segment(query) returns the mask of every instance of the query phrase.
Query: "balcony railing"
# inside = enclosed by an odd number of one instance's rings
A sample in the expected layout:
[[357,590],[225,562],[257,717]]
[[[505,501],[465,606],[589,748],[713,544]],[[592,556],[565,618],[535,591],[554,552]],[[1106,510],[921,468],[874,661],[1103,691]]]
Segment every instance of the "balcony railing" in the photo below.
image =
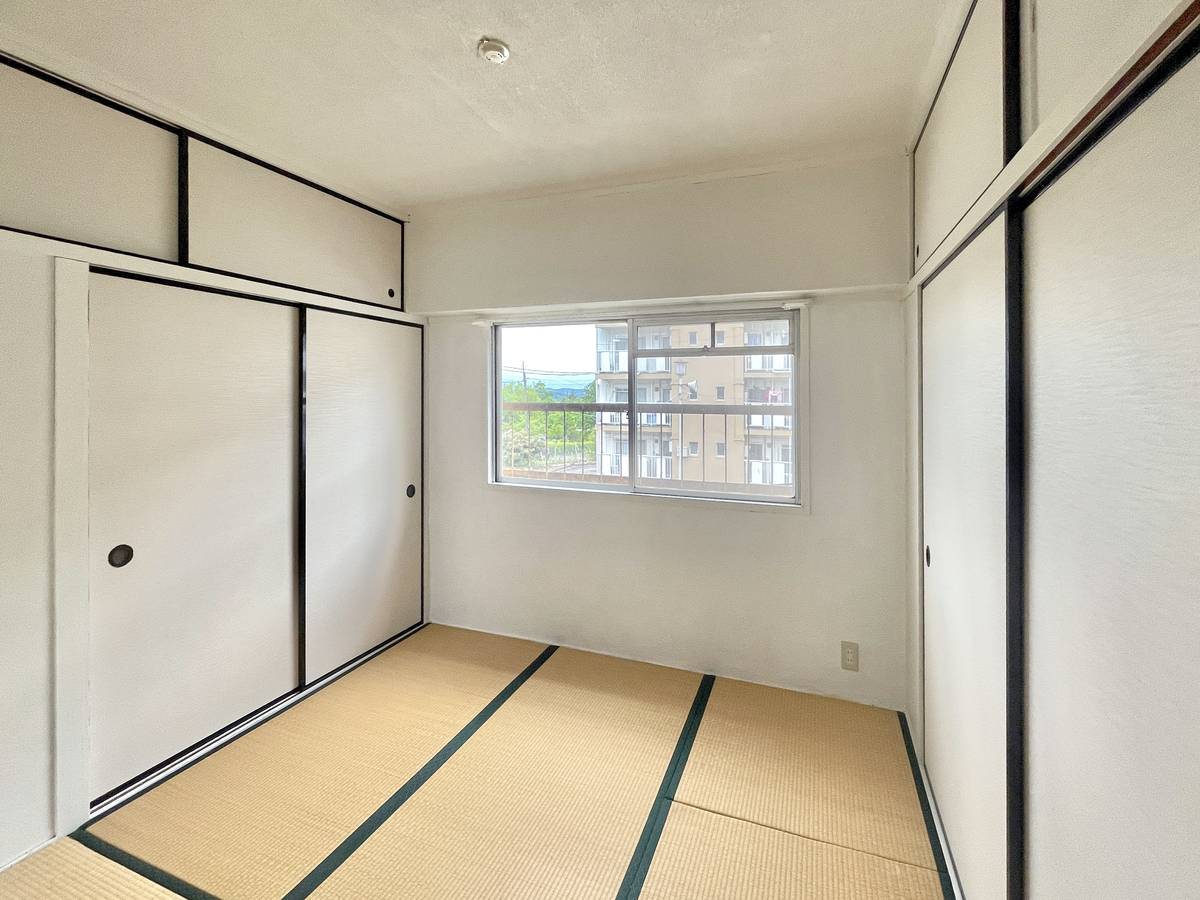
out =
[[792,484],[792,468],[790,462],[775,462],[763,460],[746,460],[745,467],[745,476],[747,484]]
[[628,371],[628,350],[597,350],[597,373],[619,373]]
[[745,427],[750,428],[781,429],[786,430],[791,428],[791,417],[786,415],[756,415],[745,415]]
[[787,372],[791,370],[792,364],[792,356],[784,354],[769,354],[759,355],[748,355],[744,357],[744,371],[774,371]]

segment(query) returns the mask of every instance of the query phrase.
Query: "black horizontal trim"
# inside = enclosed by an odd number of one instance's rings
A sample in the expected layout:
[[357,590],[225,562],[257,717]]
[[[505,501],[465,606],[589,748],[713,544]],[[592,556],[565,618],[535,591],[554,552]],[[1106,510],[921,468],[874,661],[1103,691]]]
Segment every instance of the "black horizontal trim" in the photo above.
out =
[[238,272],[136,252],[6,225],[0,225],[0,230],[24,235],[117,254],[128,257],[167,264],[189,270],[199,271],[236,278],[247,281],[301,292],[331,299],[336,299],[381,309],[404,312],[403,304],[399,307],[382,303],[324,291],[310,287],[271,280]]
[[334,683],[381,652],[405,640],[426,627],[428,623],[418,622],[360,654],[301,690],[291,691],[286,697],[298,696],[293,702],[283,701],[281,707],[228,742],[212,747],[196,758],[161,780],[147,785],[105,812],[89,820],[79,831],[84,831],[149,791],[170,780],[222,748],[250,733],[314,694]]
[[80,844],[131,871],[187,900],[220,900],[216,896],[205,891],[137,857],[80,828],[69,836]]
[[549,645],[478,713],[460,731],[296,885],[285,896],[284,900],[295,900],[309,896],[374,833],[463,746],[466,742],[550,657],[559,648],[555,645]]
[[0,63],[31,76],[170,132],[188,136],[287,178],[395,223],[404,223],[402,219],[347,196],[329,188],[211,138],[141,111],[127,104],[104,95],[92,89],[0,52]]
[[101,266],[91,266],[90,271],[95,274],[132,280],[256,301],[295,308],[313,309],[353,317],[423,329],[421,324],[357,312],[286,299],[269,297],[223,288],[132,272]]

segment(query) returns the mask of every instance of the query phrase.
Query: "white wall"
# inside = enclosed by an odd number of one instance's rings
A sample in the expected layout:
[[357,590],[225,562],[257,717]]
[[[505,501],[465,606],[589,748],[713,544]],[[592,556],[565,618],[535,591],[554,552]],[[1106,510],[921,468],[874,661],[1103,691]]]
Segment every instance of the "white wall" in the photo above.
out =
[[[431,619],[435,621],[557,642],[624,656],[841,696],[897,708],[906,704],[905,587],[904,342],[900,303],[893,298],[842,297],[818,301],[811,310],[812,513],[700,501],[487,485],[487,330],[458,318],[435,320],[428,332],[428,455]],[[840,670],[839,640],[861,643],[861,672]]]
[[907,278],[907,160],[899,155],[697,181],[680,181],[521,200],[445,204],[415,211],[408,232],[408,298],[410,312],[424,312],[808,289],[900,282]]
[[[907,705],[904,332],[898,291],[822,298],[811,310],[812,511],[487,485],[488,330],[457,316],[432,320],[427,339],[428,607],[431,619],[898,707]],[[416,212],[409,228],[409,300],[417,312],[795,290],[900,282],[906,274],[907,212],[906,159],[894,158],[849,161],[697,183],[681,182],[517,201],[446,205]],[[858,640],[863,660],[858,674],[840,670],[839,641]]]
[[52,691],[51,620],[52,560],[53,260],[48,256],[31,256],[0,248],[0,432],[0,635],[0,723],[0,865],[48,839],[52,834]]

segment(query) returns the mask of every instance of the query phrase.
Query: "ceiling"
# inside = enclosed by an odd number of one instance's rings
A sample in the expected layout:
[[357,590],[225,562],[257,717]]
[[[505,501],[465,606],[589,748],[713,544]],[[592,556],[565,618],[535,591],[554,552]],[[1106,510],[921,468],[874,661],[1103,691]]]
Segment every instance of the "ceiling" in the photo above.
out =
[[[379,206],[400,213],[419,203],[469,195],[548,191],[578,184],[622,183],[645,173],[690,173],[775,158],[793,158],[820,147],[864,145],[901,150],[912,140],[913,110],[949,0],[435,0],[405,3],[398,0],[91,0],[6,0],[0,7],[0,49]],[[477,59],[474,44],[485,34],[510,43],[513,57],[502,67]]]

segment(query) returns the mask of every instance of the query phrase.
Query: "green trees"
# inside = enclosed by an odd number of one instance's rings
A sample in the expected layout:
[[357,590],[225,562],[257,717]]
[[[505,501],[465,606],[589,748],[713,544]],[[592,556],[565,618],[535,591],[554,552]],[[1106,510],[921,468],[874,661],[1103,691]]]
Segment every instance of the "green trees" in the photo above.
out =
[[597,390],[595,381],[577,392],[552,391],[543,381],[531,382],[506,382],[501,389],[502,410],[501,414],[502,464],[508,468],[586,472],[594,471],[596,450],[595,439],[597,413],[566,410],[509,410],[507,405],[521,403],[555,404],[596,402]]

